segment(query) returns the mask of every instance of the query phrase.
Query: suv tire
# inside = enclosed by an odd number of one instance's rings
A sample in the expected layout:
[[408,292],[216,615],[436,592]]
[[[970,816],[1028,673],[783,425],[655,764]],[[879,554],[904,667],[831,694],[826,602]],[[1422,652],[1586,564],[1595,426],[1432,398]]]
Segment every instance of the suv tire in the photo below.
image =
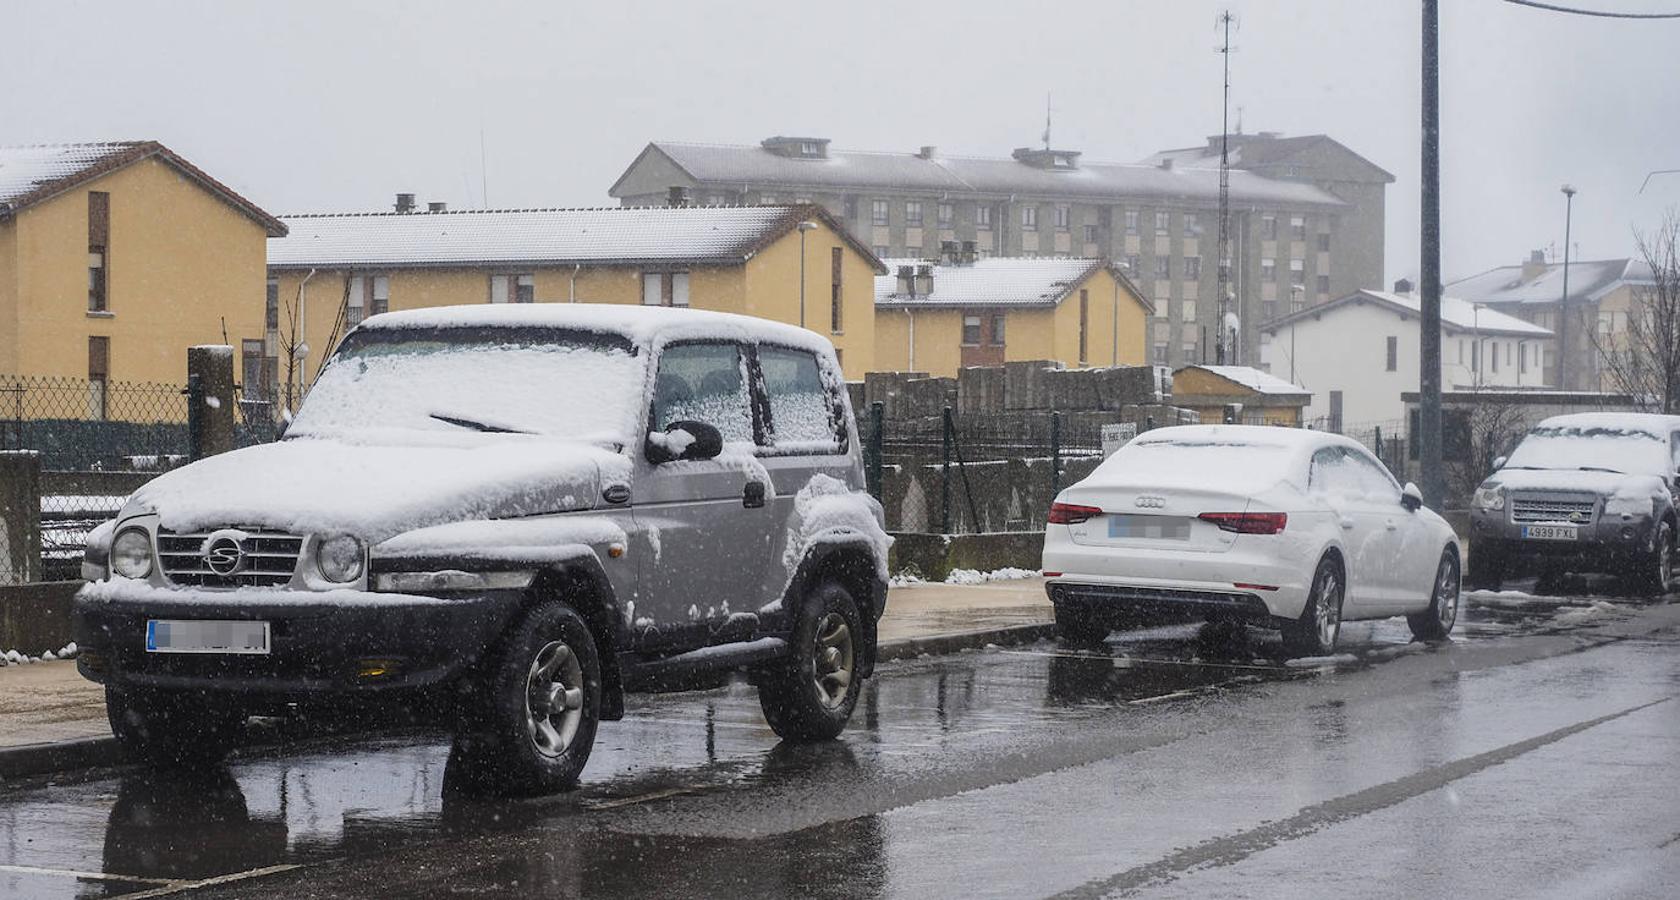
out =
[[474,692],[462,714],[456,745],[460,757],[470,770],[472,783],[504,793],[519,794],[549,793],[574,787],[592,751],[599,719],[602,686],[600,662],[595,640],[585,620],[571,607],[560,601],[547,601],[531,610],[507,635],[498,651],[486,662],[481,691]]
[[1427,641],[1437,641],[1446,639],[1455,623],[1460,601],[1459,593],[1461,589],[1457,555],[1449,548],[1443,552],[1432,589],[1431,602],[1426,610],[1408,616],[1407,621],[1414,638]]
[[1309,597],[1299,618],[1283,622],[1282,630],[1285,649],[1293,656],[1318,656],[1333,652],[1340,629],[1342,608],[1346,592],[1346,581],[1343,569],[1336,559],[1327,555],[1321,559],[1315,570]]
[[758,678],[760,702],[766,721],[779,737],[791,742],[833,739],[844,729],[856,704],[862,684],[857,674],[864,632],[859,611],[850,593],[840,584],[828,580],[805,595],[791,635],[792,651],[787,657],[762,669]]
[[1635,567],[1632,587],[1639,592],[1649,595],[1661,596],[1669,592],[1674,584],[1674,566],[1675,536],[1673,527],[1667,519],[1660,521],[1651,549],[1635,558]]
[[1109,621],[1089,606],[1071,603],[1059,603],[1054,606],[1054,616],[1057,636],[1065,642],[1081,646],[1102,644],[1112,631]]
[[242,736],[245,717],[239,709],[187,693],[106,686],[106,702],[109,724],[123,754],[129,761],[161,768],[201,768],[216,765],[236,746]]

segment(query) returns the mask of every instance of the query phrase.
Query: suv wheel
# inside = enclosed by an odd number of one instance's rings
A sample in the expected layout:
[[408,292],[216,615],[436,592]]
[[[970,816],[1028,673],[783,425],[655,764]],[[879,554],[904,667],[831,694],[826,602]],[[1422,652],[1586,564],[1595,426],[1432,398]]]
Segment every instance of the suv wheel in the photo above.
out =
[[123,754],[130,761],[162,768],[189,768],[208,767],[220,762],[233,748],[242,736],[245,717],[235,706],[204,699],[188,693],[106,686],[106,701],[109,724]]
[[584,619],[568,605],[551,600],[533,609],[508,635],[484,673],[484,687],[464,713],[457,744],[462,758],[473,771],[473,781],[508,793],[525,794],[554,792],[574,786],[589,758],[597,731],[601,698],[600,662],[594,639]]
[[1443,554],[1439,564],[1429,607],[1424,611],[1408,616],[1408,624],[1414,637],[1420,640],[1435,641],[1446,639],[1455,623],[1459,605],[1460,583],[1457,555],[1449,548]]
[[1285,622],[1282,629],[1285,647],[1292,655],[1305,656],[1325,655],[1333,651],[1340,630],[1342,606],[1345,595],[1345,581],[1342,569],[1335,559],[1325,556],[1316,568],[1309,597],[1299,618]]
[[844,728],[856,704],[862,684],[857,674],[863,631],[857,605],[847,590],[837,582],[824,582],[806,595],[795,623],[790,656],[764,669],[759,676],[759,696],[765,719],[780,738],[793,741],[823,740],[835,738]]
[[1672,525],[1666,520],[1662,520],[1659,525],[1651,549],[1640,557],[1635,570],[1637,586],[1647,593],[1658,595],[1667,594],[1674,586],[1674,571],[1675,536]]

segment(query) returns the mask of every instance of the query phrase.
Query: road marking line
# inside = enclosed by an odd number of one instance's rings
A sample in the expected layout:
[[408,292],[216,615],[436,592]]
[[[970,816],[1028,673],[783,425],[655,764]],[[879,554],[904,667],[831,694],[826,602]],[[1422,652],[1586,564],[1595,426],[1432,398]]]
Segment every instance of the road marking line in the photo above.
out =
[[702,789],[696,787],[677,787],[624,798],[580,801],[579,805],[592,811],[604,811],[676,796],[697,793]]
[[150,898],[159,897],[266,876],[303,868],[303,864],[280,864],[192,881],[182,881],[172,882],[167,886],[135,893],[122,895],[123,900],[146,900]]
[[1057,898],[1103,898],[1170,883],[1182,874],[1208,868],[1233,865],[1284,842],[1312,835],[1342,822],[1380,811],[1592,728],[1675,699],[1672,695],[1558,729],[1540,735],[1427,769],[1391,781],[1305,807],[1292,816],[1243,831],[1217,837],[1170,854],[1158,860],[1089,882],[1053,896]]
[[53,876],[88,880],[113,881],[166,886],[181,883],[176,880],[169,879],[105,873],[100,873],[10,864],[0,864],[0,872]]

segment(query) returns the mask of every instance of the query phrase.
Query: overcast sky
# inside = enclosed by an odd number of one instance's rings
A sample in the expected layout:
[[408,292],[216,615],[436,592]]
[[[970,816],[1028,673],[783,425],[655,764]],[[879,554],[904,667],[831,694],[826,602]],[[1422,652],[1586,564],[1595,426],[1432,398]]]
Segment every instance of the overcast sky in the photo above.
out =
[[[1199,144],[1221,125],[1216,14],[1228,6],[1240,17],[1232,79],[1246,132],[1328,133],[1397,176],[1388,193],[1388,277],[1417,271],[1420,4],[1414,0],[1091,0],[975,0],[655,3],[87,2],[8,0],[0,10],[0,144],[157,138],[274,213],[386,210],[397,190],[465,206],[509,206],[606,206],[606,190],[649,139],[750,143],[777,132],[831,137],[836,148],[909,151],[928,143],[952,153],[1001,156],[1040,137],[1047,91],[1054,95],[1054,144],[1102,161],[1135,161],[1158,149]],[[1638,194],[1647,171],[1680,168],[1680,22],[1586,20],[1487,0],[1445,0],[1442,27],[1444,273],[1450,278],[1521,260],[1530,249],[1563,246],[1563,182],[1577,184],[1573,239],[1585,258],[1630,254],[1630,233],[1680,203],[1680,175],[1659,177]],[[1680,8],[1680,0],[1570,0],[1623,12]]]

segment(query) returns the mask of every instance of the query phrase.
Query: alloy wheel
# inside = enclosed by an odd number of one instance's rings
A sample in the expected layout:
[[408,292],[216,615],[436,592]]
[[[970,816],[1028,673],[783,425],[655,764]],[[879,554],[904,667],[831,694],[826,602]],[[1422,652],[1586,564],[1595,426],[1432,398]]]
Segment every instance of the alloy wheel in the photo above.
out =
[[575,653],[562,641],[551,641],[534,656],[527,679],[526,701],[527,731],[537,750],[546,756],[559,757],[569,748],[577,733],[584,714],[584,680],[582,667]]
[[1438,618],[1444,631],[1450,631],[1456,619],[1460,593],[1459,577],[1456,565],[1449,559],[1444,559],[1441,565],[1436,587]]
[[815,636],[814,659],[814,681],[820,700],[827,709],[839,708],[846,699],[852,681],[855,655],[851,630],[844,617],[834,612],[828,612],[818,623]]
[[1335,571],[1327,567],[1320,576],[1318,588],[1319,605],[1316,611],[1317,636],[1322,647],[1329,648],[1333,646],[1339,632],[1340,618],[1340,610],[1342,601],[1340,580]]

